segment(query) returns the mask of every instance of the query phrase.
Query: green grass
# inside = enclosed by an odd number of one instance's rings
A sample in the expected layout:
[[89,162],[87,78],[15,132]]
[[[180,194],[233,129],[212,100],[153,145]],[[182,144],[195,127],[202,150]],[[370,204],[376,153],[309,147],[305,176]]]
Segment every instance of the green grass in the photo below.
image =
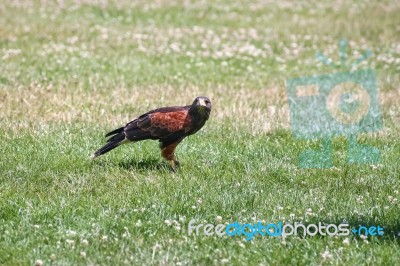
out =
[[[356,1],[351,4],[300,1],[258,4],[224,1],[208,3],[160,1],[156,3],[117,1],[105,5],[92,1],[69,1],[63,6],[51,1],[45,4],[27,0],[18,5],[12,1],[3,1],[0,7],[0,265],[31,265],[40,260],[46,265],[144,265],[221,265],[395,265],[400,263],[400,198],[399,132],[400,112],[399,73],[400,68],[399,7],[396,1]],[[338,136],[333,142],[333,169],[303,169],[298,166],[298,155],[305,149],[319,147],[320,142],[296,140],[291,134],[284,80],[294,77],[343,71],[349,68],[330,68],[314,60],[316,52],[321,51],[336,62],[340,61],[337,43],[340,38],[349,39],[348,56],[351,62],[369,47],[375,55],[358,68],[374,68],[377,74],[384,128],[379,133],[360,136],[359,141],[379,148],[382,157],[379,165],[351,165],[346,162],[347,139]],[[158,143],[150,141],[123,146],[92,162],[90,155],[105,142],[104,134],[146,111],[160,106],[189,104],[198,95],[208,95],[213,103],[211,118],[200,132],[184,140],[177,148],[177,156],[182,166],[174,175],[159,154]],[[244,237],[213,237],[188,235],[188,222],[193,218],[199,223],[216,223],[219,215],[223,223],[264,221],[269,222],[340,223],[346,220],[351,226],[382,225],[386,235],[365,239],[353,236],[345,237],[289,237],[285,239],[259,236],[248,242]]]

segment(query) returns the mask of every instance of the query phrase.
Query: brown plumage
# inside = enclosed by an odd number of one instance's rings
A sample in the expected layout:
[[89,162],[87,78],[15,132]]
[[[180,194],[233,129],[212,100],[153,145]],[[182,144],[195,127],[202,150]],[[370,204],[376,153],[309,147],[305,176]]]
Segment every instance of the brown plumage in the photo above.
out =
[[119,128],[106,134],[106,137],[111,137],[107,140],[107,144],[94,153],[94,158],[106,153],[111,150],[124,143],[133,142],[150,139],[155,140],[159,140],[162,157],[166,159],[170,164],[173,171],[180,163],[175,159],[174,152],[176,147],[185,137],[193,134],[202,128],[209,117],[211,110],[211,101],[206,97],[199,96],[195,99],[192,105],[184,106],[165,107],[156,109],[148,112],[131,121],[124,127]]

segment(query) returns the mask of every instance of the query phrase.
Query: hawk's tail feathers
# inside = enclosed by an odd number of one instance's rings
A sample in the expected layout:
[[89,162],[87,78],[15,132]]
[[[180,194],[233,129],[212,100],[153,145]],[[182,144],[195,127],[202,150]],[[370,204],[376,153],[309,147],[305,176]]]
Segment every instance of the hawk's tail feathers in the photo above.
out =
[[107,144],[95,152],[92,158],[93,159],[97,158],[97,157],[106,153],[117,147],[122,144],[126,142],[128,140],[125,138],[125,134],[122,132],[118,134],[109,139]]

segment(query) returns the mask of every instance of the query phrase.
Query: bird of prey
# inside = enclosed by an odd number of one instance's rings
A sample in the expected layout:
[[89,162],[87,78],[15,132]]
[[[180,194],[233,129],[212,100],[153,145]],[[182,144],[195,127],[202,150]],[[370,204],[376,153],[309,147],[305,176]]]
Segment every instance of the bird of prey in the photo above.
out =
[[211,111],[211,101],[206,97],[200,96],[195,98],[192,105],[167,107],[159,108],[148,112],[136,118],[124,126],[110,132],[105,135],[108,139],[106,144],[94,153],[93,159],[101,155],[106,153],[122,144],[150,139],[153,140],[159,140],[162,157],[168,161],[173,171],[176,171],[176,167],[179,166],[179,162],[175,159],[174,151],[178,144],[186,137],[195,133],[200,130],[208,119]]

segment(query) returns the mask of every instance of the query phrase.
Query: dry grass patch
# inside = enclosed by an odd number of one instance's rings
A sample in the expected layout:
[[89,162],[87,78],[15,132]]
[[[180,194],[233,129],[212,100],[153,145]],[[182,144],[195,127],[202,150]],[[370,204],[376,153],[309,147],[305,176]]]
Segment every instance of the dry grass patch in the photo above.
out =
[[133,88],[119,87],[108,90],[102,90],[86,91],[81,89],[57,88],[37,84],[27,87],[19,87],[14,89],[0,90],[1,108],[0,120],[26,121],[42,123],[56,122],[71,123],[78,122],[117,125],[125,122],[147,111],[161,106],[190,104],[196,96],[203,95],[210,97],[213,103],[213,110],[212,119],[219,124],[228,120],[253,129],[266,130],[288,125],[288,107],[286,103],[284,89],[277,87],[265,88],[258,90],[254,90],[242,88],[238,89],[220,86],[213,88],[159,86],[153,86],[146,88]]
[[[97,90],[89,91],[81,89],[61,88],[55,88],[34,83],[32,86],[0,90],[1,107],[0,120],[19,121],[5,126],[9,127],[15,127],[25,121],[32,123],[74,123],[79,122],[106,125],[111,127],[120,125],[147,111],[163,106],[182,105],[190,104],[195,97],[201,95],[209,96],[213,104],[212,121],[218,125],[230,123],[238,127],[244,127],[255,133],[266,132],[280,128],[289,128],[289,108],[284,87],[274,86],[258,89],[237,88],[222,86],[204,88],[194,87],[177,87],[156,85],[145,88],[137,88],[118,87],[107,90]],[[381,108],[386,119],[390,119],[390,123],[397,124],[400,120],[399,110],[400,102],[400,91],[385,91],[380,93]]]

